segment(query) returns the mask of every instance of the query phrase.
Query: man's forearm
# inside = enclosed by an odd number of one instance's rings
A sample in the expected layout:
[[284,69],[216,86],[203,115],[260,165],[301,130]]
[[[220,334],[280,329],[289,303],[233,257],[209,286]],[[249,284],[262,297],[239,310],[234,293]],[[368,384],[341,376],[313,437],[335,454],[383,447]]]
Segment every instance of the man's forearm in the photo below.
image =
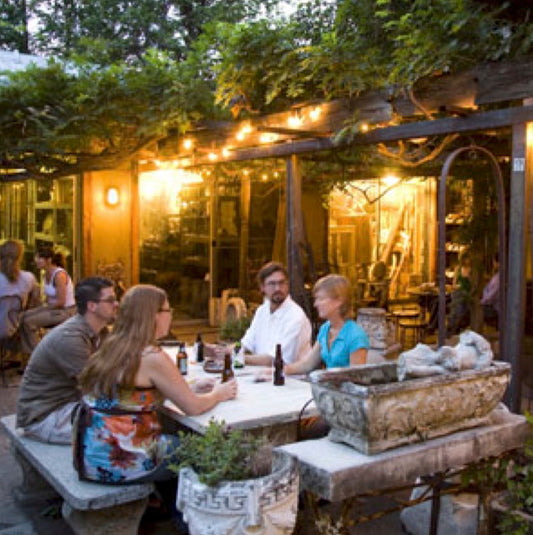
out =
[[273,361],[273,357],[268,354],[245,354],[245,365],[271,366]]

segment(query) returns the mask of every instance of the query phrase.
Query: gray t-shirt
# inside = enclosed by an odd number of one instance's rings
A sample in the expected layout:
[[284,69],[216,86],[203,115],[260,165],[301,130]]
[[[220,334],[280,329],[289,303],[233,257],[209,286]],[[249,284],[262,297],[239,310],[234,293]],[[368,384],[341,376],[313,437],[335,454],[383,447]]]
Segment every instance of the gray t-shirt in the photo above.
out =
[[45,336],[33,351],[21,383],[17,407],[17,426],[22,427],[41,421],[51,413],[67,403],[79,400],[82,396],[78,386],[77,377],[84,367],[92,353],[96,351],[99,345],[101,337],[107,333],[107,328],[99,335],[95,334],[83,316],[77,314],[53,329]]
[[20,271],[17,280],[13,282],[7,279],[4,273],[0,272],[0,338],[9,338],[15,335],[19,327],[20,320],[23,310],[28,306],[35,306],[38,304],[40,291],[35,278],[31,272],[24,271]]
[[[40,290],[34,275],[30,272],[26,271],[20,271],[17,281],[13,282],[9,281],[5,275],[0,272],[0,296],[5,296],[18,295],[21,299],[23,308],[27,306],[28,299],[33,297],[35,299],[38,295]],[[37,303],[33,302],[34,307]]]

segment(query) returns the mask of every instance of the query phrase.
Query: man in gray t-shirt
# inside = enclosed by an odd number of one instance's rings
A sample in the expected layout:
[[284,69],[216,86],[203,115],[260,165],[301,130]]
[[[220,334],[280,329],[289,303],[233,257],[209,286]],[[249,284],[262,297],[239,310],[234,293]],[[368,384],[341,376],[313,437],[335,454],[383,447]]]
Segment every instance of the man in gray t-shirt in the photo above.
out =
[[17,426],[23,428],[27,436],[47,442],[60,443],[70,443],[72,428],[70,418],[72,410],[82,396],[78,386],[77,378],[90,356],[99,347],[101,339],[107,332],[107,326],[113,322],[116,316],[118,305],[115,294],[113,284],[110,280],[98,277],[90,277],[76,285],[75,296],[78,313],[50,331],[37,346],[31,356],[20,386],[17,408]]

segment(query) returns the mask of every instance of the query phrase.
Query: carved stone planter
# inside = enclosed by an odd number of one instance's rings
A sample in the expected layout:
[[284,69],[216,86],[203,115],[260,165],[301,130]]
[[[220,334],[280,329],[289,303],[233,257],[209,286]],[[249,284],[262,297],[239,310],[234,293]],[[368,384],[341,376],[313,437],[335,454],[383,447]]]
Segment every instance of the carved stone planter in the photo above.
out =
[[268,535],[279,535],[292,533],[296,522],[299,480],[296,459],[284,454],[275,454],[273,461],[273,469],[271,474],[259,478],[240,481],[229,481],[221,483],[215,487],[209,487],[199,482],[198,477],[191,468],[180,469],[176,505],[182,512],[191,535],[243,535],[247,534]]
[[357,315],[357,324],[363,328],[369,337],[370,349],[383,350],[392,345],[395,341],[395,328],[392,322],[387,320],[385,309],[377,308],[359,308]]
[[329,438],[337,442],[343,442],[366,454],[373,454],[396,447],[448,434],[459,430],[484,424],[488,415],[501,399],[509,382],[510,364],[504,362],[494,361],[490,367],[482,371],[468,370],[398,382],[396,362],[350,368],[313,371],[311,375],[313,398],[322,415],[331,427]]

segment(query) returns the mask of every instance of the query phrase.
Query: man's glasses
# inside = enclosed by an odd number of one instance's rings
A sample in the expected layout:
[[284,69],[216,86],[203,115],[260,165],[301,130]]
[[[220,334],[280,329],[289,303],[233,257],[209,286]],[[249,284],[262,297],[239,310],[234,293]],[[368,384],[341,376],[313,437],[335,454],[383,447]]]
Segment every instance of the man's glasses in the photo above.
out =
[[103,302],[111,304],[117,303],[118,301],[118,299],[114,296],[108,296],[110,297],[102,298],[95,301],[98,302]]
[[288,283],[289,282],[285,279],[286,280],[276,281],[270,281],[265,283],[265,286],[268,288],[283,287],[287,285]]

